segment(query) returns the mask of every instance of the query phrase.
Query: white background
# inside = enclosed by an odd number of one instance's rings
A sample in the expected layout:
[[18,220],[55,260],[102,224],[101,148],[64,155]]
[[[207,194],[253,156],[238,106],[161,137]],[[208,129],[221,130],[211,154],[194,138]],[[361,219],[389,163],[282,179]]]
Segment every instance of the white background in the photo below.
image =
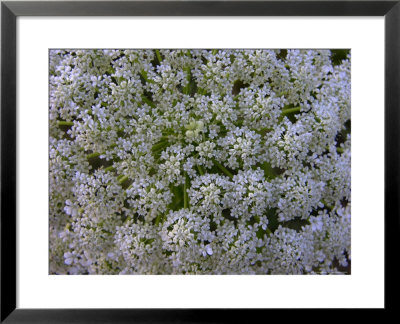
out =
[[[17,255],[18,265],[17,282],[17,308],[86,308],[209,307],[239,308],[300,307],[384,307],[384,209],[384,22],[384,18],[286,18],[268,17],[246,18],[144,18],[58,18],[18,17],[18,182]],[[48,276],[48,48],[351,48],[352,52],[352,274],[348,276],[109,276]]]

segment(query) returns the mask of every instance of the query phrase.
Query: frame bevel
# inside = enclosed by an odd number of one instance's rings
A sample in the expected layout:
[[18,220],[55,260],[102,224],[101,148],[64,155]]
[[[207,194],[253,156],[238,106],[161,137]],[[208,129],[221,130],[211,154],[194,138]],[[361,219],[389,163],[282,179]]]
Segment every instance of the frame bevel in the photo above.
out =
[[153,322],[222,322],[236,318],[239,312],[249,317],[265,315],[265,310],[226,310],[220,309],[206,312],[198,310],[150,310],[123,309],[115,310],[60,309],[56,310],[44,309],[16,309],[16,302],[16,151],[16,17],[21,16],[385,16],[385,309],[392,309],[397,306],[388,296],[395,294],[398,281],[395,264],[399,252],[394,249],[394,256],[388,252],[397,243],[392,241],[399,236],[400,189],[399,191],[400,174],[399,170],[400,144],[400,0],[390,1],[284,1],[263,0],[259,1],[88,1],[5,1],[1,3],[1,224],[1,254],[0,258],[1,288],[0,300],[1,304],[0,322],[11,323],[75,323],[100,322],[104,323]]

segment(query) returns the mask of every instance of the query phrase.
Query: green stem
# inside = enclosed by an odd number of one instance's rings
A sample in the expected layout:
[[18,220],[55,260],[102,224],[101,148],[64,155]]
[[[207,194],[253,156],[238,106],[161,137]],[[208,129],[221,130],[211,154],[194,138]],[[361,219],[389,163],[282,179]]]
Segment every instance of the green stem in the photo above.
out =
[[143,69],[140,73],[140,74],[143,78],[145,81],[145,82],[150,83],[154,83],[154,82],[153,80],[149,80],[147,74],[148,73],[144,70]]
[[272,233],[270,229],[268,228],[267,227],[266,232],[268,236],[272,235]]
[[100,156],[102,154],[100,153],[97,152],[87,155],[87,159],[92,159]]
[[190,83],[191,79],[191,69],[192,68],[188,67],[186,69],[186,77],[187,81],[189,81]]
[[159,50],[157,49],[155,50],[157,58],[160,64],[161,64],[162,60],[163,61]]
[[233,174],[228,170],[221,164],[217,161],[213,159],[213,163],[226,175],[232,179],[233,178]]
[[103,170],[107,172],[113,171],[116,169],[112,166],[110,166],[106,168]]
[[255,129],[253,130],[255,131],[259,134],[264,135],[268,132],[274,131],[273,130],[273,128],[266,127],[259,130]]
[[154,145],[153,144],[152,151],[155,152],[159,150],[162,149],[170,143],[166,140],[161,142],[160,142]]
[[191,71],[190,67],[188,67],[184,70],[186,70],[186,78],[188,82],[188,83],[184,88],[183,90],[184,94],[189,94],[190,90],[191,73]]
[[74,124],[74,122],[63,121],[59,121],[57,122],[59,126],[73,126]]
[[213,49],[212,51],[212,55],[216,55],[218,53],[218,49]]
[[127,176],[123,176],[119,178],[118,181],[120,184],[121,184],[127,180],[129,178]]
[[156,218],[155,220],[155,224],[156,226],[160,223],[162,216],[162,215],[163,214],[159,213]]
[[198,170],[200,174],[200,175],[204,175],[204,171],[201,165],[197,165]]
[[189,186],[189,180],[188,176],[185,171],[185,175],[184,190],[184,209],[189,208],[189,199],[187,191]]
[[284,116],[291,113],[295,113],[300,112],[301,107],[300,109],[300,107],[296,107],[292,108],[287,108],[282,110],[282,112],[281,116]]

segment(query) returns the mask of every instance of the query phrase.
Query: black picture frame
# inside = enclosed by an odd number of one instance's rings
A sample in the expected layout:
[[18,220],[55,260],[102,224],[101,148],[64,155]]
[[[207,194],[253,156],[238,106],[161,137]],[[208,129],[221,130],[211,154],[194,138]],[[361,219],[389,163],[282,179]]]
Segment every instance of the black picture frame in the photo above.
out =
[[[390,1],[275,1],[268,0],[254,1],[184,1],[77,1],[70,2],[66,1],[1,1],[1,243],[1,312],[0,323],[105,323],[180,322],[184,323],[205,322],[227,322],[243,313],[249,317],[262,316],[268,310],[242,310],[214,309],[210,315],[210,310],[165,309],[16,309],[16,194],[17,190],[16,175],[16,80],[16,20],[18,16],[385,16],[385,207],[385,310],[396,308],[394,296],[398,281],[395,264],[398,253],[394,248],[398,245],[400,204],[399,185],[400,176],[399,169],[400,143],[399,139],[400,115],[400,0]],[[394,250],[393,258],[390,251]]]

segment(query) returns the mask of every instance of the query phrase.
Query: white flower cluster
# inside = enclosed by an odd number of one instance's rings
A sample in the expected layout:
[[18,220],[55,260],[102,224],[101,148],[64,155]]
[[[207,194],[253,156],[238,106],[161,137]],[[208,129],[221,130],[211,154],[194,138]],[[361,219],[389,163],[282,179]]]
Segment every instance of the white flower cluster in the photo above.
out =
[[50,270],[50,274],[322,274],[349,273],[351,257],[350,235],[351,181],[350,55],[349,50],[50,50],[50,137],[49,144]]

